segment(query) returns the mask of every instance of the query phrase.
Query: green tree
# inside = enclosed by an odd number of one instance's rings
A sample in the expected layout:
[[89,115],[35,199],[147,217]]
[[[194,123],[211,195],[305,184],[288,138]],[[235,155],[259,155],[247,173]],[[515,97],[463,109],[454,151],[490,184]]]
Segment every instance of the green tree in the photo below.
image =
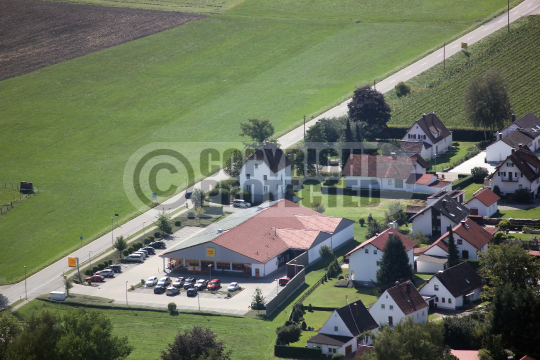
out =
[[413,278],[413,271],[410,263],[409,262],[409,257],[406,252],[404,244],[398,236],[394,234],[390,234],[384,248],[379,270],[377,272],[377,278],[376,285],[385,288],[393,285],[397,281],[402,282]]
[[325,128],[324,124],[320,123],[317,123],[308,129],[307,128],[305,141],[307,142],[320,143],[325,143],[327,142],[327,138],[325,132]]
[[168,309],[171,314],[175,313],[177,308],[177,306],[174,302],[170,302],[168,305]]
[[204,328],[196,326],[191,329],[187,329],[182,332],[179,332],[172,343],[167,346],[167,350],[163,351],[161,355],[161,360],[187,360],[200,359],[212,355],[212,359],[229,360],[231,352],[226,350],[224,342],[217,339],[217,336],[208,328]]
[[359,221],[360,226],[363,227],[365,223],[365,219],[364,218],[360,218]]
[[490,174],[489,173],[487,169],[483,167],[475,167],[471,169],[471,174],[473,178],[473,182],[476,183],[483,183],[485,178],[486,177]]
[[71,288],[73,288],[73,280],[71,278],[67,277],[65,277],[63,281],[65,290],[66,292],[66,297],[69,297],[69,293]]
[[464,110],[466,119],[470,121],[473,126],[478,127],[483,127],[485,138],[487,141],[486,129],[491,129],[492,133],[496,129],[502,128],[507,120],[510,119],[512,112],[508,90],[508,85],[503,75],[495,68],[491,68],[484,74],[473,78],[465,90]]
[[396,94],[398,97],[402,97],[408,95],[411,91],[411,87],[407,84],[404,82],[400,82],[396,85],[395,86],[395,90]]
[[319,248],[319,253],[322,259],[330,259],[335,257],[334,253],[333,252],[329,246],[325,245],[324,245]]
[[357,142],[361,142],[363,141],[363,137],[361,132],[359,123],[358,122],[355,124],[356,140]]
[[467,316],[454,317],[454,316],[445,317],[442,321],[444,328],[444,341],[451,349],[462,350],[475,350],[481,348],[482,344],[483,329],[483,325],[485,321],[485,314],[477,312]]
[[170,221],[170,216],[163,209],[163,211],[159,213],[156,217],[157,219],[155,223],[154,223],[161,232],[163,238],[165,234],[170,234],[172,231],[172,227]]
[[456,265],[460,263],[460,261],[459,250],[458,250],[454,239],[453,230],[451,229],[449,230],[448,243],[448,266],[451,267]]
[[265,299],[260,288],[258,287],[257,287],[253,296],[252,297],[252,306],[256,307],[257,311],[259,312],[260,309],[263,308],[266,303]]
[[495,185],[492,190],[498,197],[499,195],[500,197],[501,193],[500,189],[498,185]]
[[248,118],[248,122],[240,124],[241,130],[240,136],[247,136],[251,138],[255,143],[253,147],[257,148],[261,145],[267,140],[274,134],[274,128],[269,120],[249,119]]
[[419,245],[424,244],[430,244],[430,240],[422,231],[418,231],[413,234],[409,234],[408,237]]
[[503,231],[507,232],[510,228],[511,224],[509,220],[505,219],[499,222],[498,226],[501,231]]
[[351,120],[347,119],[347,123],[345,133],[345,138],[346,142],[353,142],[355,141],[355,137],[353,134],[351,127],[350,121]]
[[195,209],[203,208],[201,207],[203,206],[205,199],[205,195],[202,190],[198,189],[194,189],[192,194],[191,196],[191,200]]
[[363,137],[370,140],[375,138],[380,132],[387,129],[387,124],[391,117],[391,109],[386,102],[383,94],[368,86],[364,86],[356,89],[352,99],[348,106],[348,115],[351,120],[358,123],[364,135]]
[[367,225],[367,229],[366,233],[365,238],[368,239],[385,230],[388,227],[386,227],[373,218],[371,218],[371,222],[369,216],[368,218]]
[[295,324],[290,324],[292,325],[287,325],[276,328],[277,337],[277,341],[279,345],[287,345],[291,343],[297,342],[300,338],[301,334],[301,327]]
[[122,235],[118,237],[117,238],[114,244],[114,248],[119,251],[119,257],[121,257],[123,252],[127,249],[128,245],[127,242]]
[[21,327],[17,318],[12,315],[9,311],[5,310],[0,312],[0,359],[5,359],[6,353],[8,347],[14,339],[18,336],[21,331]]
[[395,201],[388,204],[388,211],[384,212],[387,222],[397,221],[400,226],[405,224],[408,222],[406,213],[404,211],[403,206],[399,201]]
[[331,359],[334,360],[338,360],[345,359],[345,355],[337,353],[338,354],[334,354]]
[[229,158],[225,162],[223,169],[226,174],[231,177],[239,177],[241,169],[244,163],[244,159],[243,155],[241,151],[236,149],[231,152]]
[[511,351],[503,347],[503,340],[501,335],[494,335],[496,336],[486,337],[483,346],[485,347],[479,350],[479,360],[505,360],[513,358],[515,354]]

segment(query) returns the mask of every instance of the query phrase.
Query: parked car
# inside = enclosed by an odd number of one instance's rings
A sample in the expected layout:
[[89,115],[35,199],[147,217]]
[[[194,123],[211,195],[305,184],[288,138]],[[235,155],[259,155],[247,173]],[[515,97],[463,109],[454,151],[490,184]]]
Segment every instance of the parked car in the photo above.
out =
[[144,260],[144,255],[140,254],[137,254],[133,253],[135,254],[131,254],[123,259],[125,260],[123,261],[128,262],[135,262],[142,263]]
[[254,303],[251,304],[251,309],[254,310],[266,310],[266,304],[260,304],[260,306],[258,306]]
[[172,286],[171,286],[166,289],[166,295],[175,295],[180,293],[180,289],[176,287]]
[[107,267],[107,269],[110,269],[116,273],[120,273],[121,271],[121,265],[119,264],[112,264]]
[[234,291],[238,290],[239,286],[237,282],[232,282],[232,284],[231,282],[227,288],[227,291]]
[[151,287],[155,286],[158,282],[158,278],[155,276],[149,278],[148,279],[145,284],[146,287]]
[[153,247],[149,246],[142,248],[142,250],[146,250],[150,255],[155,255],[155,249]]
[[287,285],[287,284],[290,280],[290,278],[286,277],[283,277],[279,278],[279,284],[280,286],[284,286]]
[[214,279],[208,283],[207,288],[209,290],[216,290],[220,288],[221,286],[221,281],[218,279]]
[[246,208],[252,207],[251,206],[251,204],[243,200],[239,199],[235,199],[234,201],[233,199],[233,207]]
[[155,287],[154,288],[154,294],[162,294],[166,291],[166,287],[164,286],[159,285]]
[[199,291],[206,289],[206,288],[208,284],[208,280],[200,279],[195,283],[194,288],[195,288]]
[[165,243],[162,241],[156,241],[149,244],[149,246],[153,247],[155,249],[165,249],[166,247]]
[[185,196],[186,199],[190,199],[192,195],[193,191],[186,191]]
[[149,256],[149,252],[146,250],[142,248],[137,251],[135,252],[138,253],[143,253],[145,254],[145,258]]
[[162,286],[166,286],[165,287],[172,283],[172,281],[170,277],[163,277],[158,281],[158,285]]
[[100,275],[107,278],[111,278],[114,277],[114,271],[110,269],[106,269],[96,272],[97,275]]
[[182,277],[177,278],[173,283],[172,286],[179,288],[183,287],[184,283],[185,283],[185,279]]
[[104,277],[100,275],[95,274],[95,275],[87,277],[85,280],[85,281],[98,282],[104,282]]
[[195,279],[192,277],[186,279],[184,285],[184,289],[187,290],[193,287],[195,283]]
[[187,291],[187,296],[189,297],[193,296],[197,296],[198,292],[197,289],[193,288],[189,288]]

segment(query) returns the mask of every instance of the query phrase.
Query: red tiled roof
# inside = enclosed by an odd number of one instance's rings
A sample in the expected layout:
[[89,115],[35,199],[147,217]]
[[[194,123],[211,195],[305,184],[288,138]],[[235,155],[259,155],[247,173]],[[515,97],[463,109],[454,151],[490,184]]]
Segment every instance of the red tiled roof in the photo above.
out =
[[443,188],[451,184],[452,183],[448,181],[438,180],[428,186],[438,188]]
[[283,240],[290,248],[297,249],[309,249],[320,233],[320,231],[314,230],[305,230],[283,229],[276,229],[277,236]]
[[526,355],[519,360],[535,360],[535,359],[527,355]]
[[432,180],[434,176],[433,174],[422,174],[418,179],[418,176],[415,183],[421,185],[428,185]]
[[375,177],[401,179],[408,179],[410,174],[414,171],[415,158],[399,157],[395,159],[391,156],[375,156],[369,155],[351,154],[348,159],[343,169],[342,174],[344,176],[356,176]]
[[427,247],[416,248],[414,251],[414,255],[420,255],[424,253],[428,250],[435,246],[436,246],[440,247],[443,251],[448,252],[448,249],[446,244],[443,240],[443,236],[436,241],[434,243]]
[[[230,250],[260,262],[265,263],[293,246],[306,246],[315,232],[332,229],[332,224],[338,224],[345,219],[325,216],[317,212],[284,199],[262,210],[256,215],[216,237],[212,242]],[[309,228],[314,222],[307,217],[315,217],[319,225],[316,229]],[[298,240],[292,240],[292,230],[300,230]],[[312,230],[309,234],[304,230]],[[278,229],[287,229],[284,232]]]
[[342,218],[331,217],[319,215],[320,216],[313,216],[295,215],[296,218],[308,229],[314,230],[318,230],[322,232],[330,233],[334,233],[337,228],[341,222]]
[[451,354],[460,360],[477,360],[479,359],[478,350],[451,350]]
[[415,159],[417,163],[421,166],[426,169],[430,167],[429,163],[424,160],[418,153],[416,153],[410,156],[411,159]]
[[405,247],[406,252],[415,247],[416,243],[395,229],[389,228],[379,234],[367,240],[349,252],[344,256],[348,256],[352,253],[360,249],[369,244],[374,245],[378,250],[384,251],[384,246],[385,246],[391,232],[395,235],[397,235],[403,243]]
[[474,194],[474,196],[469,200],[465,203],[467,204],[471,201],[476,198],[486,206],[490,206],[497,202],[500,198],[488,188],[484,188]]
[[489,233],[493,235],[494,234],[500,229],[498,227],[486,226],[485,228],[484,226],[484,230],[485,230]]
[[[459,235],[459,236],[477,249],[481,249],[485,245],[491,240],[493,239],[493,235],[475,222],[470,219],[468,219],[463,222],[461,222],[452,229],[455,234]],[[450,233],[447,232],[439,238],[439,240],[446,239]]]
[[409,281],[399,284],[386,290],[404,314],[407,315],[414,312],[424,308],[428,307],[426,302],[417,290],[415,286]]
[[529,249],[528,254],[533,256],[540,257],[540,251],[534,251],[530,250]]

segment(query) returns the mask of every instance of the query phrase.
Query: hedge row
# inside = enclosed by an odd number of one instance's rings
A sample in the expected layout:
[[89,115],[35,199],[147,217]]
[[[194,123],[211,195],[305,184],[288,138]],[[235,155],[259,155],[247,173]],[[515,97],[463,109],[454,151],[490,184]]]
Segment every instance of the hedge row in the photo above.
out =
[[[483,130],[478,129],[462,128],[449,128],[450,131],[452,131],[452,135],[453,141],[478,142],[485,140]],[[409,127],[401,126],[390,126],[387,131],[389,138],[400,139],[404,137]]]
[[335,195],[358,196],[376,198],[401,199],[406,199],[412,196],[412,199],[426,200],[432,194],[428,193],[422,193],[418,192],[412,193],[403,191],[393,190],[366,189],[364,188],[360,189],[356,188],[341,188],[333,187],[321,186],[321,194]]
[[453,189],[457,189],[458,187],[461,189],[463,189],[473,183],[473,179],[472,175],[468,175],[470,176],[466,176],[466,177],[452,183],[452,187]]
[[274,356],[278,357],[289,358],[314,359],[322,357],[322,350],[318,348],[307,348],[293,347],[281,345],[274,345]]

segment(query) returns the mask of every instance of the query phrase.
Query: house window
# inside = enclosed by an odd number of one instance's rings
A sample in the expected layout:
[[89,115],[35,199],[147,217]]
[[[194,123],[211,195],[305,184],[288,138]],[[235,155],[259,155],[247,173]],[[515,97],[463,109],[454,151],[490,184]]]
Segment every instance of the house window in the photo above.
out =
[[439,287],[436,283],[434,286],[434,290],[437,291],[439,290]]
[[393,310],[393,305],[390,305],[389,308],[391,310]]
[[264,175],[263,178],[265,180],[267,180],[267,175]]
[[424,316],[424,311],[422,311],[422,315]]
[[436,302],[439,302],[439,300],[437,296],[435,299]]
[[463,243],[462,239],[458,239],[457,242],[458,245],[462,245]]
[[385,304],[381,304],[381,309],[385,309]]
[[403,180],[401,179],[396,179],[395,182],[395,188],[403,188]]
[[337,350],[336,348],[329,348],[329,352],[330,352],[335,354]]
[[334,331],[338,331],[338,326],[334,326]]
[[246,177],[249,181],[250,177],[250,174],[246,174]]
[[507,167],[514,167],[514,164],[510,162],[508,162],[507,165]]
[[264,192],[267,193],[268,192],[268,188],[269,188],[266,184],[264,187]]
[[373,252],[375,254],[377,254],[377,249],[374,249]]
[[366,248],[365,251],[365,253],[369,254],[367,253],[369,253],[369,249]]
[[256,169],[258,169],[258,164],[255,164],[254,167]]
[[388,179],[388,185],[392,185],[393,184],[392,179]]
[[246,185],[246,191],[251,192],[251,185]]
[[442,303],[445,303],[445,298],[443,296],[442,301]]
[[451,298],[449,298],[448,301],[449,304],[452,303]]

